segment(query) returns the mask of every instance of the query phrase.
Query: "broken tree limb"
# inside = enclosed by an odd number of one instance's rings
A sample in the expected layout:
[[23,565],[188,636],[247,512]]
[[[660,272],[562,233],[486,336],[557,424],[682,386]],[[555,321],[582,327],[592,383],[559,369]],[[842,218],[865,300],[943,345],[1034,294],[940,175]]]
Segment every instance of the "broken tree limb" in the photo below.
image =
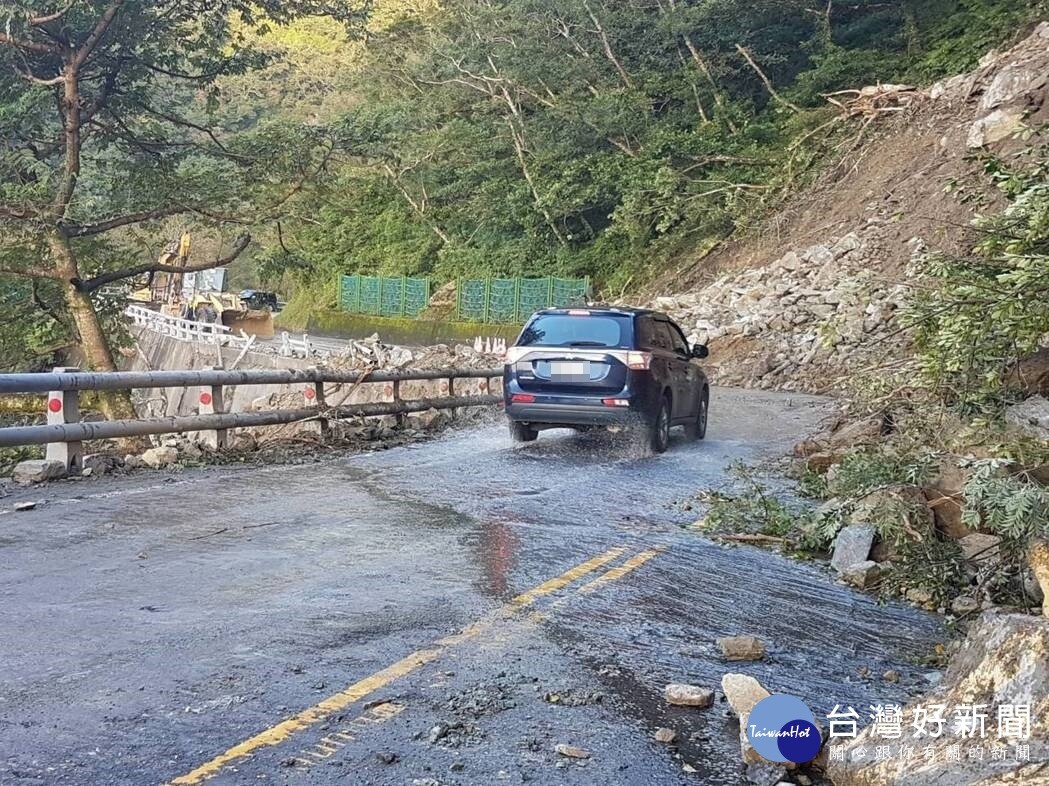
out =
[[759,77],[772,98],[778,103],[790,109],[796,113],[801,113],[802,110],[796,105],[782,97],[775,89],[770,80],[754,59],[751,53],[744,47],[737,43],[735,47]]
[[740,533],[742,534],[735,534],[719,536],[715,539],[733,542],[756,543],[770,543],[781,544],[786,542],[785,538],[761,534]]
[[872,117],[885,113],[900,112],[920,98],[922,94],[914,86],[893,84],[876,84],[857,89],[848,89],[820,95],[828,102],[839,109],[845,117],[855,117],[859,116]]

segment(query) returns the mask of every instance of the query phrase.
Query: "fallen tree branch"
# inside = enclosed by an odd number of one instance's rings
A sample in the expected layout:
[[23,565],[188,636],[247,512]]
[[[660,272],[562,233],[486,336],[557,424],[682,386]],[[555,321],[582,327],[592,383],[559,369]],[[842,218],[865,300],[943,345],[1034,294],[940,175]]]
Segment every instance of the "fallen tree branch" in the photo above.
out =
[[713,539],[733,542],[756,543],[772,543],[781,544],[787,542],[785,538],[761,534],[740,533],[734,534],[717,536]]

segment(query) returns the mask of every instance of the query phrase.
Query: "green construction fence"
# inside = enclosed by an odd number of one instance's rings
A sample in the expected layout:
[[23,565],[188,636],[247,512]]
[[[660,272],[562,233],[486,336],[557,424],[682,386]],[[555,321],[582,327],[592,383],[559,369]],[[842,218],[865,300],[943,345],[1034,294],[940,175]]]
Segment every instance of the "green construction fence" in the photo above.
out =
[[589,290],[589,279],[567,279],[548,277],[544,278],[510,278],[462,279],[457,282],[457,320],[461,322],[504,323],[520,324],[527,320],[532,313],[543,308],[585,305]]
[[342,275],[340,282],[340,304],[343,310],[358,314],[388,317],[415,317],[428,307],[430,296],[430,279],[423,278],[362,276],[364,275]]

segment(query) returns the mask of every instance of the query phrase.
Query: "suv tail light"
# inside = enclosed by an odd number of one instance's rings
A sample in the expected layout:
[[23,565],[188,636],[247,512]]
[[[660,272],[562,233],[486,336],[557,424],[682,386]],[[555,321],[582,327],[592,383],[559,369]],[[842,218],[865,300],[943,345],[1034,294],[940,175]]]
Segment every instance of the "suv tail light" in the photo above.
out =
[[626,358],[626,364],[630,369],[637,370],[645,370],[649,369],[652,358],[652,354],[647,352],[636,352],[632,351],[627,353]]
[[534,403],[536,399],[535,395],[525,394],[513,394],[511,397],[511,403]]

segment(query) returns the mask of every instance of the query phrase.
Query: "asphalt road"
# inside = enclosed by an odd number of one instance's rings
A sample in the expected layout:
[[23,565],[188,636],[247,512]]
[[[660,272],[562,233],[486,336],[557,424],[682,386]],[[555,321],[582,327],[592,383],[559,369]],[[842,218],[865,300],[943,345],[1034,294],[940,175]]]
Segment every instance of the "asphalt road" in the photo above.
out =
[[[770,689],[802,696],[820,717],[839,703],[865,709],[927,687],[921,661],[945,635],[938,620],[908,607],[883,604],[835,584],[822,566],[796,562],[756,548],[717,546],[687,526],[700,516],[674,503],[725,479],[727,464],[779,455],[825,412],[819,399],[719,389],[714,398],[709,438],[695,445],[678,436],[665,456],[633,455],[608,437],[548,431],[534,444],[512,447],[501,423],[455,431],[430,442],[306,465],[155,473],[53,484],[0,499],[0,784],[416,784],[741,784],[737,723],[721,701],[709,710],[669,708],[660,695],[668,681],[717,687],[725,671],[752,673]],[[762,663],[725,664],[714,645],[716,637],[738,633],[758,634],[770,650]],[[583,748],[590,758],[573,760],[554,751],[559,743]],[[664,725],[678,732],[675,745],[654,742],[653,731]],[[13,513],[15,501],[40,500],[32,512]],[[903,675],[898,685],[879,678],[889,668]]]

